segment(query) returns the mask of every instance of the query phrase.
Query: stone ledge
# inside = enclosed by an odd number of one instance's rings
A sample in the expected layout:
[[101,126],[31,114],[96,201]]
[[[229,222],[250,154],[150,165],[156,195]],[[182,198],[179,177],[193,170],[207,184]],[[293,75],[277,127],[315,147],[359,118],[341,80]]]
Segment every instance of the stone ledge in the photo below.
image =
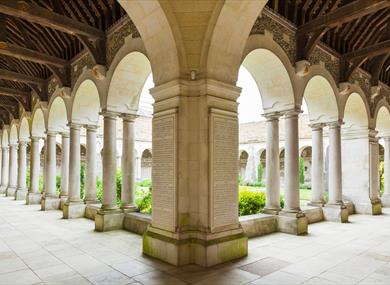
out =
[[136,233],[141,235],[145,233],[149,224],[151,224],[152,219],[151,215],[136,212],[132,212],[130,213],[125,213],[123,225],[123,229],[131,232]]
[[26,204],[29,205],[36,204],[40,204],[41,202],[42,195],[41,193],[29,192],[27,194],[26,200]]
[[324,221],[324,219],[322,207],[308,206],[306,206],[301,208],[308,220],[308,224],[311,224],[319,222]]
[[100,209],[101,208],[101,204],[86,204],[85,213],[85,218],[90,219],[94,221],[96,216],[96,215]]
[[250,215],[239,217],[239,221],[244,232],[247,237],[255,237],[273,233],[278,231],[278,217],[274,215],[264,214],[253,214],[255,215]]

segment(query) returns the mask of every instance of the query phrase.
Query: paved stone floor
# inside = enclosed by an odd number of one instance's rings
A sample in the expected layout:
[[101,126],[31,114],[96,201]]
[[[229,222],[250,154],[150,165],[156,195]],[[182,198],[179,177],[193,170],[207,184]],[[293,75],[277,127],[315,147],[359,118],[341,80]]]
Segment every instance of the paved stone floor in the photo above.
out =
[[39,211],[39,206],[28,206],[18,201],[14,201],[9,198],[0,197],[0,284],[182,284],[390,284],[390,210],[381,216],[371,216],[353,215],[349,224],[341,224],[324,222],[310,225],[308,236],[299,237],[279,233],[249,240],[249,257],[211,269],[205,269],[195,266],[187,266],[179,269],[143,256],[141,250],[141,237],[124,231],[101,233],[94,232],[94,223],[88,219],[66,220],[61,219],[62,213],[58,211],[45,212]]

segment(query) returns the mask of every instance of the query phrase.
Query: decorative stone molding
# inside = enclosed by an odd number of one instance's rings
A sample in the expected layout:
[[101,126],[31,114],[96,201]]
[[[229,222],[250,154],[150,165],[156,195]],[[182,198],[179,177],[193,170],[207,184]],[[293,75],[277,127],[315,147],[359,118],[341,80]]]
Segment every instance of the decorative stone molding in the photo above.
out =
[[55,77],[54,76],[48,81],[47,90],[48,94],[48,98],[50,101],[50,97],[53,95],[57,88],[59,88],[59,85]]
[[336,82],[338,82],[340,77],[339,71],[340,69],[340,62],[338,58],[326,52],[322,49],[320,47],[316,46],[310,56],[308,60],[312,66],[313,65],[314,65],[323,63],[325,67],[331,74]]
[[72,63],[71,72],[71,82],[72,88],[79,77],[82,73],[84,69],[84,68],[91,69],[95,66],[93,65],[95,65],[91,56],[89,53],[86,53],[86,54],[79,58],[79,59]]

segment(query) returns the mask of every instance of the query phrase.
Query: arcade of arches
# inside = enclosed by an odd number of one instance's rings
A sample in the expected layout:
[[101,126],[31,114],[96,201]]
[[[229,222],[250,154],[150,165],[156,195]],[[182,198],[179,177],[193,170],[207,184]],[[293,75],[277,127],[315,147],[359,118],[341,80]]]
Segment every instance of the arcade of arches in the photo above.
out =
[[[311,222],[330,221],[329,226],[348,222],[351,214],[380,215],[390,204],[390,1],[335,1],[215,0],[205,1],[155,0],[81,1],[27,0],[23,1],[0,1],[0,51],[1,193],[30,205],[39,204],[42,211],[61,210],[64,219],[88,218],[93,220],[97,232],[125,229],[143,235],[142,250],[144,254],[177,266],[192,264],[208,267],[244,257],[248,254],[248,238],[279,232],[295,235],[310,235]],[[238,173],[248,181],[257,180],[259,162],[263,166],[266,200],[263,213],[244,217],[238,215]],[[262,108],[256,111],[264,116],[263,123],[238,124],[238,116],[241,88],[236,82],[242,66],[253,78]],[[139,213],[135,202],[136,182],[149,179],[153,182],[151,215]],[[311,185],[311,199],[306,206],[300,200],[299,159],[303,160],[306,183]],[[380,145],[383,145],[384,175],[384,193],[380,191]],[[81,193],[80,171],[85,168],[85,194]],[[121,169],[121,192],[117,191],[117,168]],[[98,197],[97,176],[102,182],[102,197]],[[307,104],[307,113],[302,114],[302,105]],[[282,193],[285,205],[279,206]]]

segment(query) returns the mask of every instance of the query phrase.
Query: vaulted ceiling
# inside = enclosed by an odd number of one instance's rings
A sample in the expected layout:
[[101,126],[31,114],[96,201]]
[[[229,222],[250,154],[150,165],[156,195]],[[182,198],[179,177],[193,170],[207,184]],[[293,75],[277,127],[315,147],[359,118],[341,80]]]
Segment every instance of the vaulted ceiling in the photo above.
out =
[[297,35],[297,60],[307,59],[315,44],[321,41],[342,55],[341,81],[346,81],[357,67],[361,67],[372,75],[371,85],[378,85],[378,79],[390,86],[390,0],[275,0],[269,0],[267,6],[290,21],[298,28]]

